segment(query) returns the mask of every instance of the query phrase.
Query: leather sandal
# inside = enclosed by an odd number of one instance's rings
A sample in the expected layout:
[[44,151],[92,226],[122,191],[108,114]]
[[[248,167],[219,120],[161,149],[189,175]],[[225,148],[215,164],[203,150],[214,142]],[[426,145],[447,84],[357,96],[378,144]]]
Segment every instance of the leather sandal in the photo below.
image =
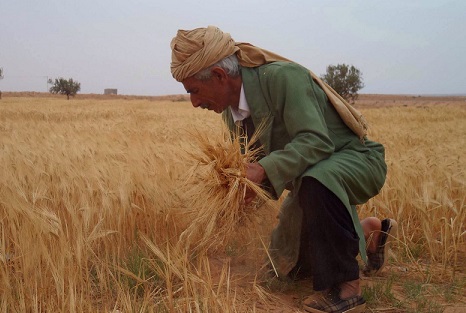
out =
[[397,222],[392,219],[383,219],[382,224],[381,233],[379,243],[375,253],[367,253],[367,263],[363,270],[364,275],[368,276],[372,276],[377,274],[383,269],[387,262],[388,258],[388,249],[391,241],[393,237],[397,230]]
[[363,297],[358,295],[345,299],[341,299],[339,295],[340,293],[339,288],[334,288],[329,291],[321,293],[317,295],[309,297],[303,301],[303,307],[306,312],[319,313],[359,313],[364,312],[366,303]]

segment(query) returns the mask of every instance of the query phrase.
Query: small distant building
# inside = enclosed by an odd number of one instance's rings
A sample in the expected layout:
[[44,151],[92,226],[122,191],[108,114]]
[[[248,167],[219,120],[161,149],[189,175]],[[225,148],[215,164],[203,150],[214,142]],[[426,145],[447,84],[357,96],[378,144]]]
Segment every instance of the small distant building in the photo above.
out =
[[104,95],[117,95],[117,89],[113,89],[107,88],[108,89],[104,89]]

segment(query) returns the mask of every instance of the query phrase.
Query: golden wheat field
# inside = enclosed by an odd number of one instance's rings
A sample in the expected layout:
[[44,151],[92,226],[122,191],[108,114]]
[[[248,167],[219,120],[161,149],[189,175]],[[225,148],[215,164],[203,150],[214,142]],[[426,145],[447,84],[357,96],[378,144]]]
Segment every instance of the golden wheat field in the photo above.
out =
[[[207,194],[212,182],[192,179],[199,163],[211,164],[200,156],[199,143],[211,142],[217,153],[232,147],[221,143],[225,139],[220,116],[194,108],[182,97],[139,97],[80,95],[67,101],[65,97],[31,94],[3,93],[0,107],[0,312],[301,312],[301,300],[312,292],[310,282],[265,280],[262,274],[267,255],[268,236],[275,224],[280,202],[262,201],[241,214],[234,228],[227,228],[221,236],[215,233],[215,227],[198,219],[200,206],[208,219],[208,211],[224,212],[216,194]],[[370,138],[385,144],[389,170],[386,184],[380,194],[359,208],[360,216],[392,217],[398,221],[399,231],[390,255],[390,263],[379,277],[361,278],[369,312],[466,312],[466,97],[448,98],[362,95],[356,104],[370,124]],[[224,198],[236,199],[229,193]]]

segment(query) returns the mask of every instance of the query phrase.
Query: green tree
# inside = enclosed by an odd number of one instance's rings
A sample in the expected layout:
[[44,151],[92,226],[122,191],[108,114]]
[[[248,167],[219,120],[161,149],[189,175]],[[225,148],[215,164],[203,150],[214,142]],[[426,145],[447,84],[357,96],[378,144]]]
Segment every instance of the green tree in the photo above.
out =
[[50,89],[50,93],[57,94],[62,94],[66,95],[68,100],[70,96],[75,96],[78,91],[80,91],[80,83],[75,81],[71,78],[67,80],[63,78],[58,78],[53,81],[49,79],[48,83],[53,85]]
[[362,75],[361,71],[352,65],[340,64],[335,65],[328,65],[326,74],[321,76],[321,79],[329,85],[341,96],[346,100],[354,103],[358,96],[358,91],[364,87],[364,84],[362,80]]

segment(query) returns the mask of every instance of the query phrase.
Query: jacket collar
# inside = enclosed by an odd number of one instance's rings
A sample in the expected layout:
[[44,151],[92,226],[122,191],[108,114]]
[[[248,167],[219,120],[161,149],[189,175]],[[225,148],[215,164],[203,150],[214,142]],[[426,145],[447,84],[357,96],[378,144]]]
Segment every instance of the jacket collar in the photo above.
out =
[[252,119],[256,129],[262,128],[260,139],[261,143],[264,147],[264,151],[266,155],[270,153],[272,130],[273,116],[269,106],[263,94],[260,81],[259,68],[250,68],[242,67],[241,72],[244,91],[250,110]]

